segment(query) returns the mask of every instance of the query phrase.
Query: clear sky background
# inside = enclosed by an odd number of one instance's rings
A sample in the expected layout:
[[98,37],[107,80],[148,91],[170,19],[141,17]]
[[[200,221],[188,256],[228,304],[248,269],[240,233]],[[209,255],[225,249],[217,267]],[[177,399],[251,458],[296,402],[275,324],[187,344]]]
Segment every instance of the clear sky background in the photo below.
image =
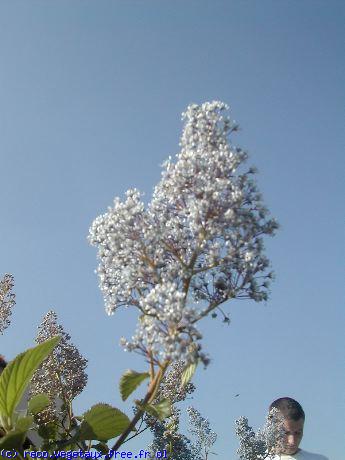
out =
[[[259,167],[258,181],[267,205],[282,226],[276,237],[267,241],[267,252],[277,276],[268,303],[232,302],[225,307],[231,318],[230,327],[210,318],[203,323],[204,346],[213,360],[207,370],[198,369],[195,379],[197,389],[191,402],[208,419],[219,437],[214,449],[220,460],[235,460],[238,443],[234,431],[234,420],[244,414],[256,429],[262,425],[269,403],[280,395],[298,399],[306,411],[306,428],[301,447],[340,460],[344,458],[345,421],[344,372],[344,184],[344,37],[345,10],[343,1],[291,1],[97,0],[1,0],[0,5],[0,185],[1,207],[0,244],[0,273],[14,273],[17,301],[11,326],[1,338],[1,352],[9,359],[33,344],[39,322],[51,307],[88,362],[89,384],[74,406],[79,414],[100,400],[131,413],[131,402],[122,403],[116,386],[125,368],[144,370],[144,362],[136,355],[124,353],[118,344],[121,336],[131,337],[137,320],[131,311],[120,311],[113,317],[106,316],[96,274],[96,250],[86,243],[90,223],[130,187],[138,187],[148,199],[161,174],[160,164],[170,155],[177,153],[182,126],[180,115],[187,105],[217,99],[228,103],[241,131],[233,141],[250,153],[249,163]],[[146,447],[149,435],[127,444],[123,448],[135,450]]]

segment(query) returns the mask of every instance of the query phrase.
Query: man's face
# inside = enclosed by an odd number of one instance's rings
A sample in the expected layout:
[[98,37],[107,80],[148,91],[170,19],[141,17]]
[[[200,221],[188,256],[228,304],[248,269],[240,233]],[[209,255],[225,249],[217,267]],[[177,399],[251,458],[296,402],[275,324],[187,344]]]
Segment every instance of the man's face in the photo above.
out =
[[302,418],[296,421],[287,419],[284,420],[285,435],[280,452],[282,454],[292,455],[297,452],[298,448],[303,436],[303,431],[304,421]]

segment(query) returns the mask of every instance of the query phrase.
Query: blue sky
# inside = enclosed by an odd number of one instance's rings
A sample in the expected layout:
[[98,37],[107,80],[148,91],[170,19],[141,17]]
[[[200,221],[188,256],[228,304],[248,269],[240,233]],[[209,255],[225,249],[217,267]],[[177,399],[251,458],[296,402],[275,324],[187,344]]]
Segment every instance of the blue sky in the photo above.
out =
[[[259,167],[258,182],[266,203],[282,226],[274,239],[267,240],[267,252],[277,276],[268,303],[232,302],[225,307],[231,318],[230,327],[210,319],[203,324],[204,345],[213,360],[207,370],[199,369],[195,378],[197,389],[191,402],[210,421],[219,438],[215,447],[219,460],[234,460],[237,447],[233,420],[244,414],[257,429],[262,423],[269,403],[279,396],[291,396],[300,401],[307,415],[302,447],[337,460],[343,459],[344,419],[344,268],[343,182],[344,172],[344,4],[340,1],[193,1],[171,1],[5,0],[0,3],[0,176],[1,216],[0,237],[1,273],[14,273],[17,301],[11,326],[2,337],[1,353],[9,359],[33,344],[37,325],[51,307],[88,362],[89,384],[74,406],[81,413],[97,401],[107,402],[130,413],[132,406],[119,399],[117,384],[124,369],[145,370],[141,358],[123,352],[118,343],[122,335],[130,336],[135,329],[135,314],[125,310],[112,317],[106,317],[96,275],[96,252],[86,241],[90,223],[131,186],[143,191],[147,200],[160,176],[160,163],[177,152],[182,127],[180,115],[188,104],[217,99],[228,103],[242,131],[232,140],[250,153],[249,163]],[[134,440],[126,449],[146,448],[149,437]]]

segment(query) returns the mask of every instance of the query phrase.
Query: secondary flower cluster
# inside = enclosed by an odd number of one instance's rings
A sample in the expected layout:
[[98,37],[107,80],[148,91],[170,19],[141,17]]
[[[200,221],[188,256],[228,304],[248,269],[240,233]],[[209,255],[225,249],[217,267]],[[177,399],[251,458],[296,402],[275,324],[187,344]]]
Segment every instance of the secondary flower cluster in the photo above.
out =
[[137,332],[133,337],[131,342],[127,342],[124,338],[121,342],[127,351],[140,350],[145,356],[147,353],[147,348],[149,348],[153,356],[160,355],[163,360],[176,361],[182,358],[187,364],[191,361],[196,361],[199,357],[206,365],[208,361],[207,357],[201,352],[201,346],[198,342],[202,337],[200,333],[193,324],[197,317],[196,309],[185,306],[185,294],[178,290],[177,286],[173,283],[168,282],[164,284],[159,284],[152,289],[144,298],[140,299],[139,304],[142,314]]
[[280,444],[285,434],[283,417],[277,409],[273,408],[268,415],[264,427],[256,433],[254,431],[248,424],[248,419],[245,417],[240,417],[236,422],[236,433],[240,441],[240,446],[237,452],[239,456],[240,460],[263,460],[272,456],[274,456],[274,448]]
[[184,386],[182,384],[182,377],[185,366],[185,362],[179,361],[172,364],[170,369],[163,379],[154,402],[158,402],[162,399],[167,398],[172,402],[172,415],[162,422],[147,414],[145,416],[145,422],[152,432],[154,437],[152,442],[148,449],[151,452],[162,451],[164,448],[169,453],[169,457],[173,460],[202,460],[205,458],[202,451],[198,435],[197,442],[193,443],[190,439],[179,431],[181,410],[175,406],[176,404],[186,399],[188,395],[194,392],[195,386],[190,382]]
[[10,325],[10,317],[12,313],[12,309],[15,304],[15,295],[11,292],[14,285],[14,280],[13,275],[9,274],[5,274],[4,278],[0,282],[0,333],[2,334],[6,328]]
[[181,150],[174,163],[170,158],[165,162],[161,180],[155,188],[151,202],[145,207],[138,190],[132,189],[128,191],[124,203],[116,197],[113,207],[94,221],[90,229],[89,242],[98,247],[100,289],[103,293],[108,314],[112,314],[119,306],[135,306],[142,312],[137,333],[131,342],[123,340],[126,349],[154,355],[160,361],[167,359],[193,361],[200,358],[206,363],[205,355],[201,352],[200,335],[195,327],[195,323],[217,309],[219,305],[232,298],[250,298],[256,301],[266,300],[271,275],[267,270],[269,262],[264,253],[262,236],[274,234],[277,224],[274,219],[269,219],[267,209],[263,206],[261,196],[252,177],[255,171],[251,168],[243,172],[239,170],[247,157],[246,153],[230,144],[228,137],[237,128],[224,113],[228,108],[225,104],[216,101],[200,105],[191,105],[183,115],[185,125],[181,140]]
[[62,326],[57,323],[57,314],[53,311],[49,311],[45,316],[41,324],[38,328],[38,334],[36,340],[38,344],[43,342],[54,336],[61,335],[61,340],[50,355],[46,358],[34,375],[31,382],[31,395],[45,393],[49,396],[51,403],[49,407],[40,413],[40,421],[45,422],[52,421],[59,417],[58,411],[58,407],[62,402],[62,407],[61,411],[64,415],[70,403],[77,395],[81,393],[87,382],[87,377],[85,370],[88,361],[82,357],[76,347],[70,343],[70,336],[64,330]]
[[185,400],[187,396],[195,391],[195,386],[191,381],[182,386],[182,377],[185,367],[185,362],[181,361],[177,361],[172,364],[169,370],[162,380],[161,384],[156,397],[157,401],[167,398],[174,404]]
[[157,422],[152,426],[151,430],[153,433],[153,442],[148,446],[148,450],[153,456],[155,452],[166,450],[169,454],[169,459],[174,460],[203,460],[199,452],[189,438],[178,432],[178,424],[174,422],[175,429],[167,431],[166,425],[162,422]]
[[192,407],[188,407],[187,410],[189,417],[191,428],[189,431],[195,436],[196,440],[196,447],[199,452],[204,454],[205,458],[207,458],[209,452],[215,442],[217,438],[217,434],[210,429],[210,425],[208,420],[202,417],[200,413],[196,409]]
[[154,403],[157,403],[164,399],[169,399],[170,403],[171,403],[172,415],[162,422],[148,414],[145,414],[145,422],[154,433],[156,438],[160,432],[166,444],[170,440],[177,441],[182,435],[178,432],[180,411],[176,406],[177,403],[185,400],[187,396],[195,391],[195,387],[194,384],[190,382],[185,385],[182,385],[182,377],[185,367],[185,363],[182,361],[177,361],[172,364],[168,372],[164,376],[155,398]]

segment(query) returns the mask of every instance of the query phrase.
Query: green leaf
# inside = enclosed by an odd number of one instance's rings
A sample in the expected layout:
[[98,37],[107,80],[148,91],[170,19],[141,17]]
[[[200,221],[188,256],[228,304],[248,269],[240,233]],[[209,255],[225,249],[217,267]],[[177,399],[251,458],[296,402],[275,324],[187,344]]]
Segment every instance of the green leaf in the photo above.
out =
[[161,421],[168,417],[172,414],[171,407],[171,403],[169,399],[165,398],[158,403],[154,405],[152,404],[143,404],[139,401],[135,401],[136,404],[140,409],[145,411],[154,417],[160,420]]
[[172,413],[171,408],[171,403],[169,399],[165,398],[158,403],[153,406],[154,408],[157,412],[159,416],[159,420],[161,420],[161,421],[170,416],[171,416]]
[[28,412],[32,414],[32,415],[36,415],[37,414],[43,410],[49,405],[50,401],[49,397],[46,394],[42,393],[34,396],[29,400],[28,405]]
[[33,417],[31,416],[23,416],[25,417],[18,418],[18,419],[15,424],[15,431],[25,432],[31,428],[33,424]]
[[149,373],[145,372],[146,373],[139,373],[135,371],[131,370],[127,370],[122,376],[120,380],[120,389],[121,397],[124,402],[128,397],[143,381],[149,377]]
[[60,336],[56,336],[26,351],[18,355],[13,361],[9,363],[1,374],[0,379],[0,414],[11,419],[14,411],[21,399],[25,390],[31,379],[34,373],[43,361],[51,352],[60,340]]
[[95,449],[99,452],[100,452],[104,455],[107,455],[109,452],[109,447],[104,443],[97,443],[99,444],[94,444],[90,446]]
[[130,423],[130,421],[128,417],[118,409],[114,408],[107,404],[100,403],[95,405],[88,411],[84,415],[84,417],[80,427],[80,432],[78,438],[80,440],[93,440],[106,441],[120,435],[127,428]]
[[26,431],[12,431],[10,432],[0,439],[0,449],[10,450],[15,449],[18,451],[21,450],[23,444],[25,440],[26,435]]
[[38,431],[38,435],[44,439],[56,439],[58,432],[58,430],[56,424],[53,422],[49,422],[43,425],[40,425]]
[[181,379],[181,386],[183,387],[187,385],[189,383],[193,376],[197,367],[197,363],[198,365],[197,361],[196,363],[192,363],[186,366],[184,370],[183,371]]

